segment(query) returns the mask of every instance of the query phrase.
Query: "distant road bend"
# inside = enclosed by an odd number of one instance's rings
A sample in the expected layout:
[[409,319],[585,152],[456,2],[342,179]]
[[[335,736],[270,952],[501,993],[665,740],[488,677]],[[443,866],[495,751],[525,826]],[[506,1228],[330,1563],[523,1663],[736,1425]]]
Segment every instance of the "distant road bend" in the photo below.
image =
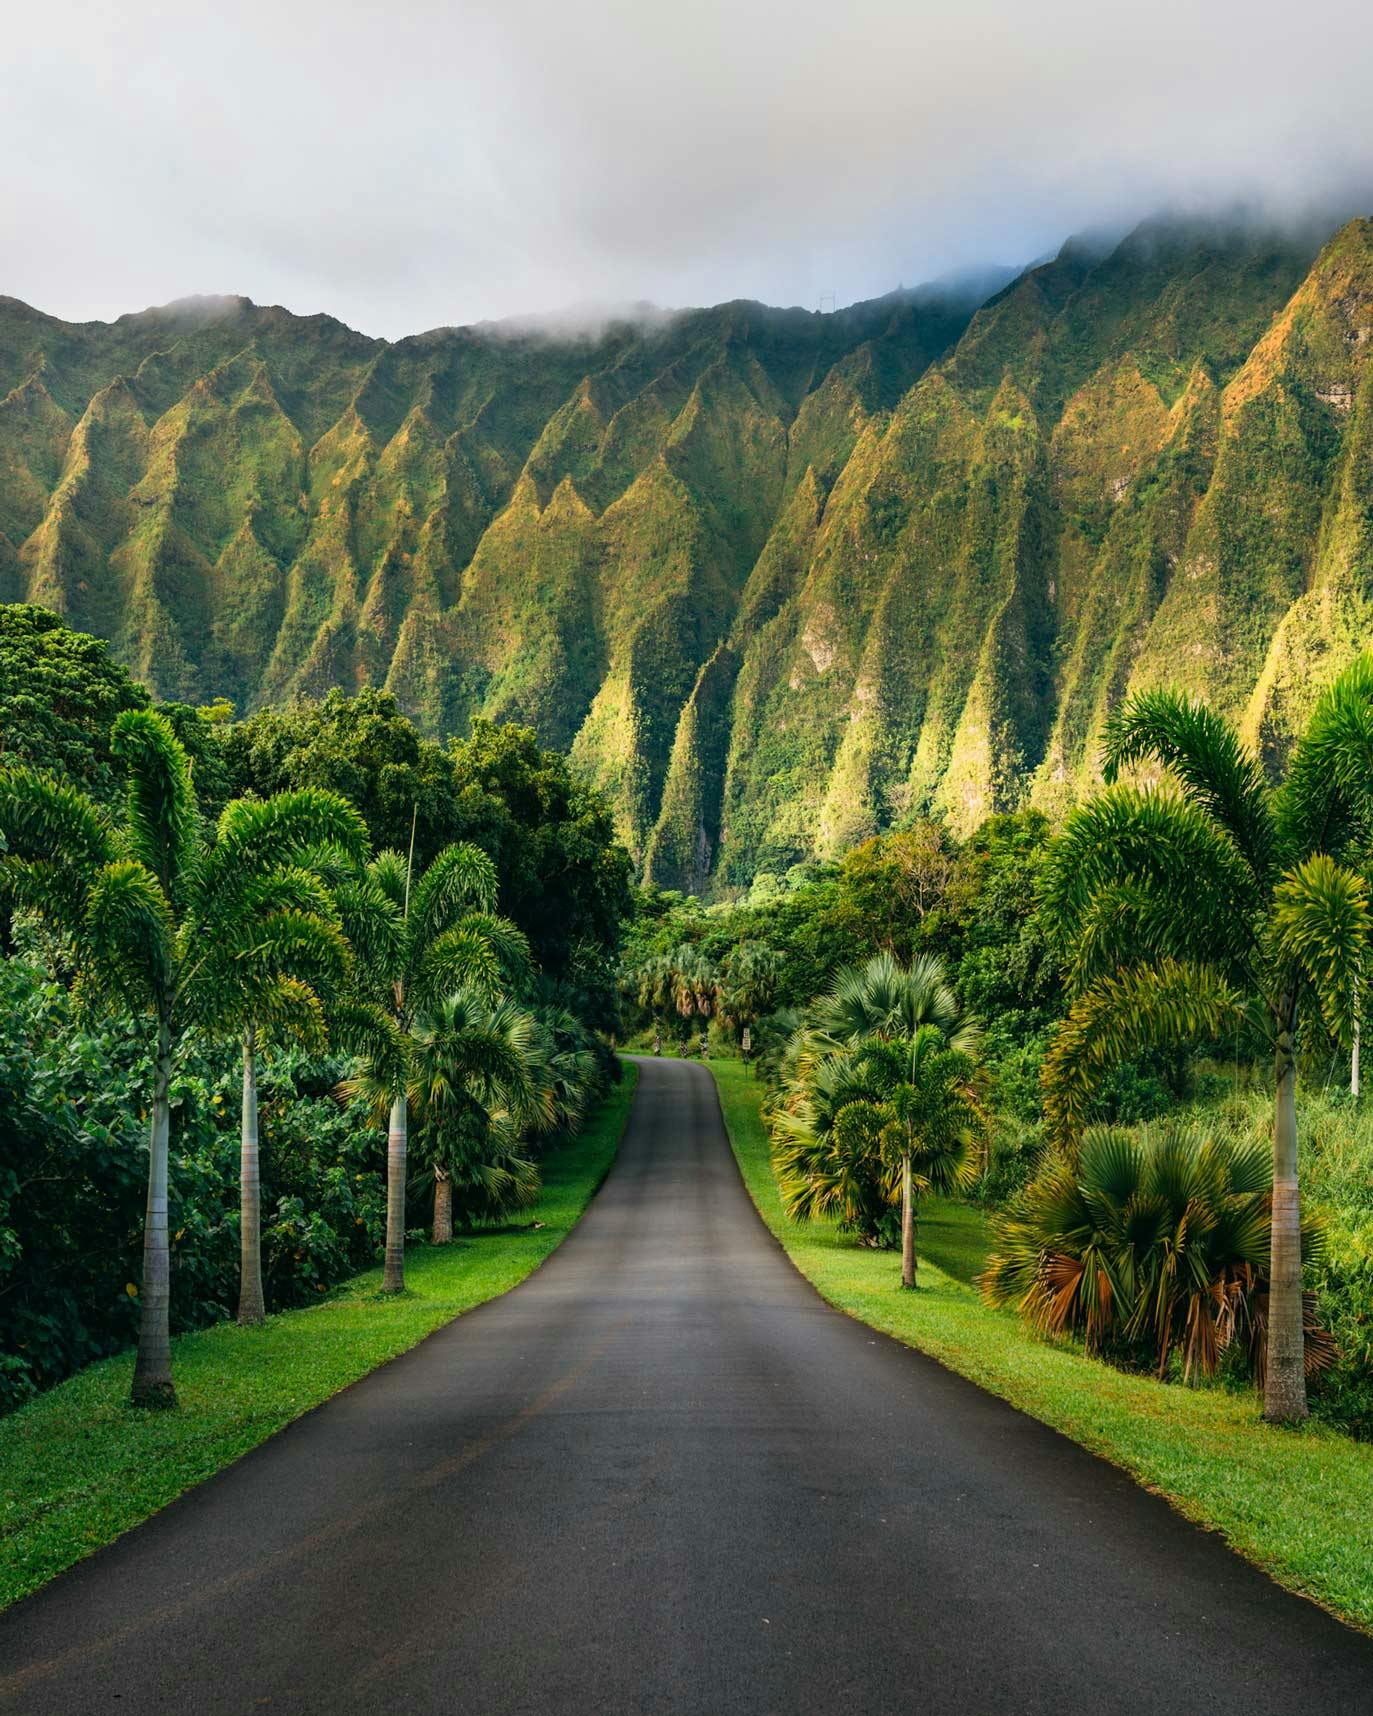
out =
[[32,1715],[388,1712],[474,1716],[765,1716],[932,1712],[1249,1716],[1373,1712],[1373,1644],[1277,1586],[1112,1468],[933,1363],[824,1306],[759,1222],[735,1170],[708,1071],[695,1064],[647,1059],[618,1163],[578,1229],[532,1279],[361,1382],[0,1619],[0,1711]]

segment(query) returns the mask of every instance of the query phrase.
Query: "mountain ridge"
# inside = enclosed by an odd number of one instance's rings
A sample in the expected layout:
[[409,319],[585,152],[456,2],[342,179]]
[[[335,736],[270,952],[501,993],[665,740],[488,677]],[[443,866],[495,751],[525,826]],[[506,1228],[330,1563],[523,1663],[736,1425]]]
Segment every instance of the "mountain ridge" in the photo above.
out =
[[0,598],[37,600],[101,636],[158,695],[252,707],[337,685],[386,684],[429,731],[461,731],[474,712],[527,721],[604,787],[642,872],[667,885],[725,889],[844,845],[919,809],[943,812],[958,828],[1027,799],[1057,811],[1092,781],[1103,720],[1127,688],[1171,674],[1218,698],[1270,758],[1280,755],[1306,702],[1363,638],[1373,567],[1373,221],[1351,221],[1323,244],[1190,222],[1148,222],[1111,246],[1069,243],[977,304],[949,289],[916,287],[824,316],[741,301],[569,339],[526,331],[434,330],[391,343],[231,297],[203,316],[146,311],[108,323],[67,324],[0,298]]

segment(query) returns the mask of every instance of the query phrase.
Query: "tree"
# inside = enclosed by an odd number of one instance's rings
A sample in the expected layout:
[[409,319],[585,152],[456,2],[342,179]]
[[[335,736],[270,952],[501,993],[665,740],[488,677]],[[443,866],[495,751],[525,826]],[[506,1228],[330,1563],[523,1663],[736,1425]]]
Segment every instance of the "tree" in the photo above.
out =
[[717,1005],[719,984],[718,975],[708,957],[700,948],[690,944],[682,944],[668,956],[668,978],[672,1002],[680,1022],[682,1052],[686,1054],[689,1038],[690,1022],[699,1018],[703,1034]]
[[[185,1032],[196,1025],[217,1033],[235,1028],[238,967],[250,964],[264,976],[287,975],[298,958],[319,953],[313,930],[302,925],[302,884],[287,870],[274,883],[243,869],[244,851],[236,841],[232,819],[224,840],[205,838],[186,754],[165,716],[144,710],[128,710],[113,725],[110,750],[128,774],[124,817],[118,825],[84,793],[44,773],[22,768],[0,774],[0,832],[7,850],[0,872],[16,905],[37,912],[71,937],[78,995],[89,1006],[105,998],[152,1022],[148,1184],[139,1337],[132,1396],[138,1405],[174,1405],[169,1339],[168,1162],[171,1076]],[[343,843],[357,835],[354,819],[338,817],[333,836]],[[311,803],[312,828],[325,807]]]
[[462,841],[483,849],[493,861],[502,910],[524,933],[540,969],[577,989],[577,1012],[604,1030],[614,1029],[615,957],[630,905],[631,864],[601,798],[575,775],[564,757],[540,747],[531,729],[476,720],[469,738],[442,746],[422,735],[391,694],[368,688],[351,697],[333,689],[321,700],[301,700],[286,708],[264,710],[226,731],[223,748],[237,791],[263,794],[307,784],[334,789],[359,807],[376,848],[412,852],[421,871],[448,845]]
[[[964,1017],[939,960],[922,955],[906,968],[888,952],[879,952],[863,966],[842,971],[829,991],[815,1002],[803,1038],[795,1087],[804,1090],[810,1066],[838,1050],[850,1053],[862,1093],[852,1100],[868,1103],[868,1111],[844,1123],[842,1112],[836,1115],[836,1126],[847,1124],[852,1133],[839,1139],[850,1149],[865,1136],[870,1150],[881,1155],[896,1149],[900,1167],[902,1214],[902,1285],[915,1287],[915,1210],[921,1155],[928,1158],[927,1184],[941,1187],[963,1181],[972,1171],[960,1137],[970,1129],[975,1111],[972,1059],[982,1035],[977,1021]],[[930,1105],[927,1122],[916,1111],[921,1100]]]
[[106,642],[69,629],[54,612],[31,604],[0,605],[0,763],[11,768],[25,766],[69,779],[102,805],[117,800],[121,776],[111,749],[111,723],[123,710],[147,708],[149,696],[111,657]]
[[349,1086],[374,1099],[380,1089],[389,1100],[387,1163],[387,1224],[383,1292],[403,1292],[408,1132],[408,1081],[417,1020],[435,1013],[452,994],[466,988],[493,1002],[503,984],[525,982],[531,969],[527,941],[516,926],[494,913],[497,889],[494,865],[484,850],[463,841],[447,846],[418,876],[410,859],[395,851],[382,852],[369,866],[366,881],[349,903],[349,912],[388,926],[388,933],[376,937],[372,955],[358,960],[358,1004],[348,1022],[349,1039],[361,1052],[363,1070]]
[[856,909],[861,919],[872,928],[884,946],[898,957],[911,958],[931,916],[939,912],[954,875],[956,855],[952,841],[943,824],[921,817],[909,829],[873,837],[853,849],[844,857],[839,878],[840,899]]
[[[449,753],[457,799],[456,837],[482,846],[495,865],[502,910],[526,933],[535,962],[550,978],[578,981],[578,1014],[603,1030],[614,1029],[614,959],[631,905],[632,860],[617,837],[610,811],[600,796],[576,776],[563,754],[540,747],[531,728],[476,719],[467,740],[450,740]],[[597,949],[610,957],[603,962],[594,958]]]
[[[328,1039],[321,990],[338,991],[348,966],[349,953],[337,907],[320,873],[363,864],[367,843],[366,828],[355,809],[336,794],[302,788],[263,800],[236,800],[225,809],[219,821],[215,850],[222,894],[219,909],[231,932],[224,949],[241,948],[240,956],[220,961],[220,1023],[239,1039],[242,1057],[240,1204],[241,1277],[238,1322],[259,1324],[265,1316],[261,1260],[260,1167],[256,1055],[261,1037],[270,1034],[290,1036],[318,1052]],[[257,929],[275,911],[279,930],[290,913],[289,969],[283,968],[281,940],[260,944]]]
[[536,1018],[506,998],[491,1003],[473,989],[460,989],[417,1018],[408,1095],[422,1152],[434,1178],[433,1242],[439,1245],[452,1239],[455,1189],[463,1215],[486,1220],[529,1205],[537,1196],[541,1180],[536,1165],[519,1149],[521,1122],[528,1122],[536,1106],[538,1066],[543,1047]]
[[[1224,1037],[1257,1043],[1272,1056],[1274,1095],[1272,1223],[1265,1416],[1278,1423],[1307,1416],[1302,1301],[1301,1229],[1295,1100],[1300,1034],[1319,1018],[1343,1045],[1351,1039],[1358,973],[1371,926],[1365,882],[1344,860],[1365,831],[1373,765],[1373,657],[1362,657],[1321,697],[1279,788],[1270,789],[1257,760],[1225,721],[1181,692],[1161,689],[1134,697],[1118,711],[1108,730],[1105,758],[1106,791],[1071,814],[1053,850],[1044,885],[1044,912],[1065,953],[1073,1002],[1043,1067],[1046,1116],[1060,1141],[1071,1149],[1086,1119],[1096,1077],[1104,1068],[1140,1050]],[[1172,785],[1135,788],[1117,779],[1126,767],[1152,762],[1167,769]]]
[[421,870],[461,833],[461,820],[451,762],[441,745],[423,737],[390,693],[366,687],[351,698],[335,688],[322,699],[300,699],[286,707],[264,709],[227,729],[224,739],[225,760],[237,792],[264,796],[306,785],[335,791],[355,805],[367,825],[374,849],[412,851]]
[[[980,1282],[990,1304],[1015,1306],[1030,1323],[1047,1333],[1079,1332],[1090,1350],[1147,1350],[1162,1378],[1174,1350],[1181,1353],[1184,1378],[1213,1375],[1231,1343],[1247,1337],[1260,1382],[1271,1237],[1272,1154],[1262,1142],[1233,1140],[1192,1123],[1165,1122],[1160,1128],[1088,1127],[1074,1156],[1060,1156],[993,1222],[998,1248]],[[1333,1345],[1311,1315],[1306,1320],[1308,1369],[1322,1368],[1333,1358]],[[1320,1248],[1320,1230],[1309,1226],[1304,1243],[1309,1256]]]
[[718,1007],[721,1015],[741,1033],[756,1026],[758,1022],[775,1004],[782,963],[778,953],[762,941],[743,941],[731,948],[721,966]]
[[[949,1046],[944,1030],[937,1024],[924,1024],[893,1038],[864,1041],[856,1059],[874,1094],[849,1104],[838,1116],[837,1130],[843,1143],[850,1132],[855,1143],[863,1139],[882,1161],[899,1167],[902,1205],[902,1288],[915,1289],[917,1269],[916,1230],[918,1199],[932,1192],[949,1194],[969,1187],[976,1175],[980,1160],[973,1140],[984,1119],[974,1082],[975,1064],[969,1053]],[[973,1034],[965,1029],[964,1041],[972,1042]]]

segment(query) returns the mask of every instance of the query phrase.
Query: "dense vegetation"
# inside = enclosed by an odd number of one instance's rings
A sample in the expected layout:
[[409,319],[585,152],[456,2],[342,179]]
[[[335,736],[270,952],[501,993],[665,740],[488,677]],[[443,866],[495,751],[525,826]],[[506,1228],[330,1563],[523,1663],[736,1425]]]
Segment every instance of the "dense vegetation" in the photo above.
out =
[[[603,806],[526,730],[481,724],[462,745],[425,742],[383,693],[304,704],[238,725],[224,709],[156,708],[96,641],[73,634],[41,608],[1,608],[0,882],[5,890],[0,998],[0,1407],[138,1339],[135,1399],[171,1400],[169,1336],[231,1313],[245,1324],[311,1297],[386,1252],[388,1289],[400,1291],[409,1219],[427,1219],[439,1244],[459,1228],[511,1219],[538,1196],[542,1151],[573,1132],[617,1068],[599,1028],[614,1020],[614,967],[630,867]],[[413,1110],[420,1149],[408,1163],[403,1140]]]
[[[1373,221],[1355,221],[1320,251],[1262,231],[1152,222],[1108,251],[1074,242],[982,305],[925,289],[825,316],[738,303],[583,338],[446,329],[388,346],[338,325],[233,300],[193,303],[79,328],[0,302],[0,597],[36,601],[99,634],[159,697],[264,711],[301,693],[384,686],[430,737],[467,733],[470,716],[525,723],[600,785],[640,872],[661,886],[724,893],[846,848],[917,813],[938,812],[960,836],[1028,798],[1054,816],[1093,785],[1105,720],[1124,692],[1185,674],[1273,762],[1287,752],[1319,689],[1358,650],[1369,562]],[[263,714],[257,763],[327,754],[329,716],[284,742]],[[364,809],[377,844],[400,845],[406,793],[378,782],[378,804]]]
[[[841,862],[758,882],[747,900],[712,905],[645,888],[628,946],[624,998],[646,1041],[693,1047],[702,1022],[731,1051],[746,1039],[765,1076],[773,1162],[784,1209],[793,1220],[830,1219],[858,1245],[903,1247],[902,1284],[915,1285],[914,1215],[923,1192],[969,1192],[992,1210],[995,1248],[983,1290],[1049,1336],[1071,1335],[1118,1364],[1184,1380],[1257,1381],[1271,1419],[1303,1418],[1309,1381],[1316,1411],[1359,1435],[1372,1436],[1373,1136],[1352,1096],[1330,1095],[1331,1080],[1349,1079],[1351,1042],[1368,1004],[1357,983],[1370,933],[1365,875],[1373,811],[1373,668],[1361,658],[1321,701],[1276,793],[1232,729],[1187,698],[1155,692],[1128,702],[1112,724],[1108,770],[1150,759],[1168,771],[1164,784],[1113,786],[1055,830],[1034,810],[990,819],[965,843],[929,819],[859,846]],[[1297,1136],[1307,1185],[1298,1232]],[[1297,1088],[1297,1064],[1325,1089]]]

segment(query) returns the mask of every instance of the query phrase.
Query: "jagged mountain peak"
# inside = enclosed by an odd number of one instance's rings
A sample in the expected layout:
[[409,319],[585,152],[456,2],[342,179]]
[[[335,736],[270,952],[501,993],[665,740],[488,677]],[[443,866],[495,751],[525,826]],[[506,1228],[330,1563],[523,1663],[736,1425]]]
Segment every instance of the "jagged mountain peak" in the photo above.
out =
[[0,299],[0,598],[39,600],[99,633],[162,695],[253,705],[330,685],[387,684],[431,731],[459,730],[477,712],[532,723],[605,789],[641,867],[669,885],[726,889],[929,809],[959,825],[1028,799],[1056,811],[1094,780],[1103,724],[1128,687],[1180,677],[1242,718],[1266,756],[1278,757],[1310,697],[1355,647],[1373,600],[1368,451],[1373,435],[1373,220],[1352,220],[1320,246],[1308,235],[1172,216],[1120,233],[1075,239],[1030,269],[931,283],[825,313],[739,301],[701,309],[439,329],[393,343],[239,298],[185,300],[108,323],[68,324]]

